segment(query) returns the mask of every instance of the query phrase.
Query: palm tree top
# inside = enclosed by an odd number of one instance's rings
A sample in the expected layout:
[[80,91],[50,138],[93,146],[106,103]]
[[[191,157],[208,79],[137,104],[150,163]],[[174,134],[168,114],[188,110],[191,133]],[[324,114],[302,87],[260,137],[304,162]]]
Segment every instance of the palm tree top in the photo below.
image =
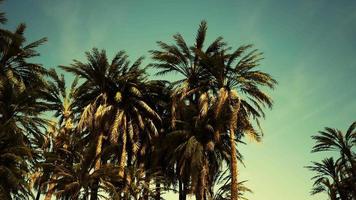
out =
[[[7,19],[4,12],[0,12],[0,24],[5,24],[7,20]],[[2,4],[4,0],[0,0],[0,4]]]
[[[196,34],[195,41],[193,45],[188,45],[180,33],[175,34],[173,37],[175,44],[170,45],[161,41],[156,42],[161,49],[162,50],[151,50],[150,52],[154,61],[157,61],[149,65],[161,70],[155,74],[158,75],[164,75],[168,73],[176,72],[187,78],[185,78],[176,82],[177,83],[182,83],[185,81],[194,86],[194,82],[197,82],[200,77],[204,76],[204,71],[199,64],[199,56],[196,52],[196,50],[203,50],[207,29],[207,23],[203,20],[200,24]],[[215,52],[223,48],[226,44],[223,42],[221,37],[219,37],[209,45],[204,52],[209,53]]]
[[333,161],[335,160],[331,157],[323,159],[321,162],[312,162],[313,164],[312,166],[308,166],[306,167],[312,171],[318,172],[316,173],[318,174],[311,179],[317,179],[315,180],[322,178],[326,176],[335,177],[337,177],[339,171],[338,162],[340,161]]
[[312,140],[313,138],[316,142],[316,146],[315,144],[311,152],[329,151],[338,150],[342,151],[346,153],[345,151],[349,151],[353,148],[352,147],[356,145],[356,130],[355,132],[356,125],[356,121],[350,125],[345,135],[342,131],[341,131],[337,129],[326,127],[323,131],[319,131],[317,135],[312,136]]

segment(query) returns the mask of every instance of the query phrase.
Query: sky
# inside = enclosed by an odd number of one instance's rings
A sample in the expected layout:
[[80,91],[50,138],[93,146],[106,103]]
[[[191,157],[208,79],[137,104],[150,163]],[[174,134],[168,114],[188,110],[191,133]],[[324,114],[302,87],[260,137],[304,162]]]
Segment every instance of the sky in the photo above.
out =
[[[39,49],[41,56],[35,60],[47,67],[70,64],[73,58],[84,61],[84,52],[94,47],[106,50],[110,58],[120,50],[126,50],[132,60],[142,56],[146,56],[146,63],[150,61],[148,50],[157,49],[156,41],[173,42],[172,35],[179,31],[191,45],[200,21],[205,19],[208,23],[207,43],[222,35],[228,43],[235,48],[244,44],[252,44],[265,54],[260,69],[271,74],[280,83],[270,94],[274,100],[274,108],[267,112],[266,119],[261,122],[265,133],[262,143],[247,142],[247,145],[240,145],[239,150],[243,153],[246,167],[240,169],[240,180],[248,180],[247,184],[255,193],[247,195],[252,200],[315,200],[326,199],[325,195],[310,196],[312,174],[304,166],[309,165],[312,160],[317,161],[328,155],[314,154],[309,153],[314,143],[309,137],[326,126],[338,128],[344,131],[356,118],[356,1],[302,0],[297,1],[289,0],[207,0],[203,1],[167,0],[104,0],[100,1],[90,0],[6,0],[0,9],[7,13],[8,21],[6,28],[13,29],[21,22],[27,23],[28,28],[25,34],[29,42],[47,36],[48,42]],[[168,199],[178,199],[174,194],[168,194]],[[68,81],[73,77],[67,76]]]

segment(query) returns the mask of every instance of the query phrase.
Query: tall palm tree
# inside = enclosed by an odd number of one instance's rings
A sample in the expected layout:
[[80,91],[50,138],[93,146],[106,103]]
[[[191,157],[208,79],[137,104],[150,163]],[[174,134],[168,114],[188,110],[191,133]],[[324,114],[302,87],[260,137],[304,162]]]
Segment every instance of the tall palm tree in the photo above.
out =
[[[190,105],[191,108],[195,106],[198,110],[198,102],[201,94],[208,89],[206,87],[209,81],[209,77],[206,76],[205,72],[206,70],[199,64],[200,60],[198,55],[194,49],[203,50],[207,27],[206,21],[202,21],[197,32],[196,37],[195,44],[191,46],[187,44],[181,34],[177,34],[173,36],[175,43],[174,45],[169,45],[161,41],[157,42],[161,50],[154,50],[150,51],[155,62],[150,65],[160,70],[156,75],[163,75],[169,73],[175,72],[180,74],[181,79],[172,83],[175,87],[172,97],[171,119],[171,128],[173,132],[178,121],[192,120],[192,118],[186,119],[183,118],[184,113],[183,112],[185,106]],[[216,51],[226,44],[222,43],[222,38],[219,37],[203,51],[207,53]],[[188,175],[183,184],[186,186],[180,188],[180,199],[183,199],[186,194],[182,195],[182,189],[187,187]],[[206,167],[199,167],[202,172],[206,173]],[[183,180],[179,180],[179,186],[180,185]],[[201,147],[206,145],[201,143]],[[181,126],[178,130],[182,128]],[[201,195],[203,199],[203,195]]]
[[63,74],[59,75],[57,73],[54,69],[49,69],[48,74],[51,80],[46,82],[47,84],[46,90],[42,94],[46,99],[47,106],[50,110],[55,112],[54,117],[58,118],[58,123],[59,127],[65,127],[63,134],[65,134],[65,131],[74,128],[73,120],[74,120],[76,114],[73,110],[74,104],[74,95],[76,91],[78,83],[78,76],[74,79],[68,91],[66,86],[65,79]]
[[[82,113],[78,126],[78,131],[88,130],[92,136],[96,141],[96,151],[95,155],[96,159],[95,166],[95,170],[99,169],[102,163],[100,156],[102,149],[103,142],[121,145],[121,152],[119,160],[119,176],[124,177],[124,169],[127,164],[131,164],[133,159],[138,154],[141,147],[141,140],[146,133],[149,139],[159,136],[155,124],[161,120],[152,106],[147,104],[145,100],[146,75],[144,70],[139,68],[143,59],[141,57],[132,64],[128,61],[128,57],[125,52],[121,51],[115,55],[111,62],[108,61],[106,54],[104,50],[100,51],[94,48],[91,52],[86,52],[88,63],[85,63],[75,60],[71,66],[62,66],[62,68],[84,79],[84,83],[79,86],[75,96],[76,99],[75,106],[78,111]],[[92,199],[96,199],[96,191],[92,195]],[[128,151],[134,156],[127,157]]]
[[[20,91],[15,89],[11,83],[5,79],[2,79],[2,84],[0,88],[0,142],[2,150],[2,156],[0,167],[2,172],[0,175],[3,184],[7,185],[6,187],[14,195],[18,192],[29,190],[27,175],[37,156],[35,150],[37,147],[34,145],[36,140],[43,140],[42,129],[46,128],[47,121],[38,116],[47,108],[38,101],[39,91],[29,90]],[[17,189],[12,188],[13,185]],[[6,183],[10,181],[13,183]]]
[[261,136],[253,126],[252,119],[259,127],[259,118],[264,117],[263,107],[268,106],[270,109],[272,105],[272,98],[262,90],[263,86],[273,89],[277,82],[268,74],[257,69],[259,62],[262,58],[260,53],[256,50],[248,51],[253,45],[246,45],[238,48],[230,54],[227,48],[216,53],[209,54],[196,50],[201,58],[201,64],[206,69],[211,81],[209,87],[216,99],[214,116],[216,120],[215,139],[218,143],[220,132],[229,132],[230,137],[231,155],[231,173],[232,177],[231,192],[231,199],[236,200],[238,192],[237,188],[238,184],[237,177],[238,172],[237,165],[236,146],[235,141],[245,135],[250,136],[258,142]]
[[[51,138],[50,148],[44,155],[45,161],[40,165],[43,169],[42,184],[47,185],[47,189],[45,199],[51,199],[53,194],[56,194],[57,199],[86,199],[89,195],[93,184],[99,179],[106,180],[109,176],[112,180],[115,176],[113,168],[106,165],[101,166],[101,168],[92,172],[92,166],[93,154],[96,148],[96,144],[91,144],[87,145],[85,141],[87,139],[80,134],[86,135],[86,133],[76,134],[74,130],[78,120],[76,119],[78,114],[74,112],[74,96],[77,89],[78,78],[74,79],[69,91],[67,90],[63,74],[60,77],[55,70],[49,70],[50,79],[47,83],[48,85],[42,95],[47,99],[47,107],[54,112],[54,116],[58,118],[55,124],[55,133]],[[104,190],[103,186],[98,186],[98,190]]]
[[46,73],[46,69],[40,64],[29,62],[30,59],[40,55],[36,50],[36,48],[45,42],[46,38],[27,44],[24,36],[25,26],[24,24],[20,24],[15,31],[10,34],[12,35],[1,35],[0,50],[0,102],[2,105],[1,110],[0,123],[4,124],[11,120],[15,120],[14,122],[25,130],[26,128],[26,133],[24,132],[25,139],[28,140],[42,137],[38,134],[41,134],[40,127],[44,126],[46,121],[37,116],[41,113],[46,110],[46,106],[43,102],[43,98],[41,95],[41,89],[45,88],[45,84],[43,77]]
[[[0,38],[0,135],[0,143],[2,155],[0,159],[0,186],[1,194],[4,199],[11,198],[17,198],[26,199],[33,196],[29,186],[29,182],[28,173],[33,166],[34,162],[38,156],[35,150],[37,147],[34,145],[36,140],[43,140],[42,130],[46,130],[47,121],[40,117],[40,114],[46,111],[46,107],[42,100],[41,94],[41,88],[44,88],[43,76],[47,71],[39,64],[28,62],[31,58],[39,55],[35,48],[47,40],[43,39],[27,44],[24,36],[25,24],[20,24],[17,29],[13,32],[1,29]],[[1,18],[1,23],[6,21],[2,13]]]
[[[47,124],[47,128],[45,132],[42,140],[38,140],[37,139],[36,144],[41,152],[39,155],[39,159],[36,159],[35,163],[34,168],[31,172],[31,187],[33,190],[37,190],[37,193],[35,199],[38,200],[40,199],[42,193],[43,193],[50,190],[48,188],[46,191],[45,186],[46,186],[44,183],[50,180],[51,176],[51,172],[53,168],[54,165],[55,167],[55,163],[53,160],[53,165],[49,167],[45,164],[49,164],[46,162],[50,156],[51,158],[56,157],[50,154],[52,149],[52,145],[57,131],[56,123],[55,121],[51,121]],[[47,192],[46,197],[47,197],[50,192]]]
[[[252,119],[259,125],[258,117],[264,117],[263,106],[272,107],[272,100],[261,88],[266,86],[272,89],[277,82],[268,74],[255,69],[259,64],[261,54],[255,50],[245,53],[252,45],[241,46],[232,53],[225,53],[230,49],[222,39],[221,37],[217,38],[207,49],[203,50],[203,41],[204,43],[207,28],[205,20],[200,25],[197,35],[196,43],[189,48],[180,34],[174,36],[177,45],[168,45],[162,42],[157,42],[163,51],[151,51],[152,57],[156,62],[151,65],[162,70],[156,74],[165,74],[171,72],[176,72],[182,75],[184,78],[175,82],[178,86],[173,97],[174,102],[172,109],[172,126],[173,128],[178,116],[182,109],[177,109],[179,104],[185,104],[187,100],[189,105],[195,104],[197,107],[200,101],[203,114],[212,103],[215,108],[214,121],[214,139],[215,143],[220,143],[220,134],[229,133],[231,152],[232,192],[232,199],[236,199],[238,193],[237,188],[237,162],[236,141],[242,136],[247,134],[258,140],[260,139],[259,135],[253,126]],[[240,135],[235,136],[236,133]]]
[[[152,80],[147,82],[146,88],[145,97],[147,104],[152,105],[152,107],[161,118],[161,123],[156,124],[156,127],[159,132],[159,136],[155,138],[143,137],[142,144],[141,152],[138,156],[136,165],[138,165],[145,170],[146,175],[145,175],[148,187],[150,182],[155,182],[156,194],[155,199],[161,199],[161,191],[160,191],[162,180],[161,176],[153,176],[150,174],[163,174],[163,171],[165,171],[165,165],[161,162],[159,160],[161,156],[164,157],[164,155],[160,154],[158,150],[162,144],[162,141],[168,129],[170,123],[169,119],[170,113],[169,109],[171,93],[171,86],[168,81],[156,80]],[[144,200],[148,199],[149,195],[150,188],[145,188]],[[152,177],[155,180],[151,180]]]
[[[24,140],[23,129],[17,126],[15,119],[11,119],[3,120],[3,112],[0,112],[2,117],[1,116],[0,133],[0,199],[9,200],[13,198],[28,199],[32,195],[29,187],[29,183],[27,178],[27,174],[30,168],[26,160],[30,160],[32,153],[32,149],[28,146]],[[8,105],[5,105],[2,101],[0,104],[1,110],[5,109],[9,109]],[[0,93],[0,97],[1,95],[2,91]]]
[[356,126],[356,122],[353,122],[348,129],[345,134],[341,131],[333,128],[326,127],[324,131],[319,131],[319,134],[312,137],[316,142],[311,152],[332,151],[338,151],[339,153],[346,172],[345,174],[350,174],[348,180],[350,184],[350,188],[353,188],[352,191],[355,199],[356,197],[356,156],[354,152],[353,153],[353,149],[356,145],[356,132],[355,130]]
[[[44,90],[43,89],[41,95],[46,101],[44,103],[49,110],[54,112],[54,116],[57,118],[50,127],[53,126],[52,130],[50,130],[46,136],[47,143],[43,147],[44,157],[39,165],[39,169],[36,173],[40,172],[42,174],[38,178],[37,184],[39,194],[46,184],[49,183],[46,191],[45,200],[50,200],[54,191],[54,184],[52,179],[56,179],[55,171],[57,166],[63,164],[63,161],[71,162],[68,158],[69,149],[74,138],[72,135],[74,127],[73,121],[75,117],[73,111],[73,95],[75,91],[78,81],[77,77],[73,82],[69,91],[66,91],[66,86],[64,78],[64,75],[59,76],[55,70],[51,68],[48,73],[50,80],[46,82],[46,86]],[[39,195],[36,196],[39,200]]]

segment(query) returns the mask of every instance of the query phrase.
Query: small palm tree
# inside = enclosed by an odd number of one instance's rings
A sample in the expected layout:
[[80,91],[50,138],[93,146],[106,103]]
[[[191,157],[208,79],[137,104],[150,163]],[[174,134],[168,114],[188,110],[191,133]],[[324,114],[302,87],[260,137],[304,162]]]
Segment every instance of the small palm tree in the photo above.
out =
[[[224,171],[220,171],[219,174],[218,172],[214,178],[214,185],[220,185],[216,192],[213,196],[213,200],[227,200],[231,199],[231,174],[227,173],[230,171],[226,170]],[[245,183],[248,181],[242,181],[238,183],[238,192],[239,190],[238,197],[239,199],[248,200],[244,195],[247,193],[252,193],[252,190],[245,186]]]
[[[146,180],[162,179],[162,177],[155,173],[147,173],[147,170],[139,167],[138,165],[133,165],[126,168],[125,171],[126,177],[117,179],[115,181],[111,179],[104,182],[104,186],[105,190],[109,193],[112,198],[116,200],[122,199],[122,194],[124,194],[124,199],[142,200],[145,199],[152,199],[156,197],[156,191],[150,187],[150,183]],[[121,186],[126,185],[123,187]]]
[[330,200],[337,200],[337,191],[334,183],[330,182],[330,181],[328,178],[322,177],[314,181],[313,186],[313,188],[311,192],[312,195],[315,195],[319,193],[326,192],[330,198]]
[[356,122],[353,122],[344,135],[342,131],[335,129],[326,127],[324,131],[319,131],[319,134],[312,137],[316,142],[311,152],[332,151],[338,151],[340,155],[341,160],[345,170],[344,174],[349,177],[345,177],[351,185],[350,184],[349,188],[353,188],[352,191],[355,199],[356,197],[356,156],[354,152],[353,153],[353,149],[356,145],[356,132],[355,130],[356,126]]
[[[312,192],[313,193],[318,193],[326,189],[325,186],[332,186],[336,188],[337,193],[341,200],[346,200],[350,199],[349,194],[345,190],[342,183],[341,176],[341,171],[340,160],[339,160],[335,162],[333,158],[331,157],[332,158],[327,158],[323,160],[319,163],[320,162],[313,162],[313,166],[308,166],[306,167],[317,174],[311,179],[314,180],[314,188]],[[330,196],[331,199],[334,198],[334,190],[329,190],[329,187],[328,189],[328,193],[333,196]]]

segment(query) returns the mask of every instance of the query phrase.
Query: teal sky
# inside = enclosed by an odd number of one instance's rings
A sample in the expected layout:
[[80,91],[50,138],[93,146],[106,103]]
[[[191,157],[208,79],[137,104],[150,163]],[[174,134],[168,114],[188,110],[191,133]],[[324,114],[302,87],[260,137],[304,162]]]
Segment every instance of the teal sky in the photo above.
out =
[[[267,112],[267,118],[262,122],[266,136],[261,144],[250,143],[239,148],[245,157],[246,168],[241,169],[241,179],[247,179],[249,187],[255,192],[249,196],[253,200],[314,200],[325,199],[324,195],[310,196],[312,174],[304,168],[312,160],[319,160],[323,157],[319,154],[311,155],[310,150],[314,142],[309,137],[325,126],[335,127],[345,130],[356,118],[356,1],[342,0],[338,1],[316,0],[295,1],[277,0],[261,0],[257,1],[245,0],[196,1],[142,0],[105,0],[101,1],[77,0],[7,0],[3,6],[9,20],[6,27],[12,29],[20,22],[25,22],[28,26],[26,34],[29,42],[46,36],[50,41],[39,49],[42,56],[35,60],[50,68],[71,63],[72,59],[84,59],[84,52],[94,47],[105,48],[110,57],[119,50],[126,50],[132,59],[144,55],[149,62],[148,50],[157,48],[155,41],[161,40],[172,43],[171,36],[179,31],[189,42],[193,41],[199,23],[203,18],[208,21],[208,42],[221,35],[232,46],[251,43],[265,53],[265,59],[262,63],[261,69],[270,73],[279,81],[279,85],[271,94],[275,101],[274,109]],[[176,199],[172,194],[170,199]]]

